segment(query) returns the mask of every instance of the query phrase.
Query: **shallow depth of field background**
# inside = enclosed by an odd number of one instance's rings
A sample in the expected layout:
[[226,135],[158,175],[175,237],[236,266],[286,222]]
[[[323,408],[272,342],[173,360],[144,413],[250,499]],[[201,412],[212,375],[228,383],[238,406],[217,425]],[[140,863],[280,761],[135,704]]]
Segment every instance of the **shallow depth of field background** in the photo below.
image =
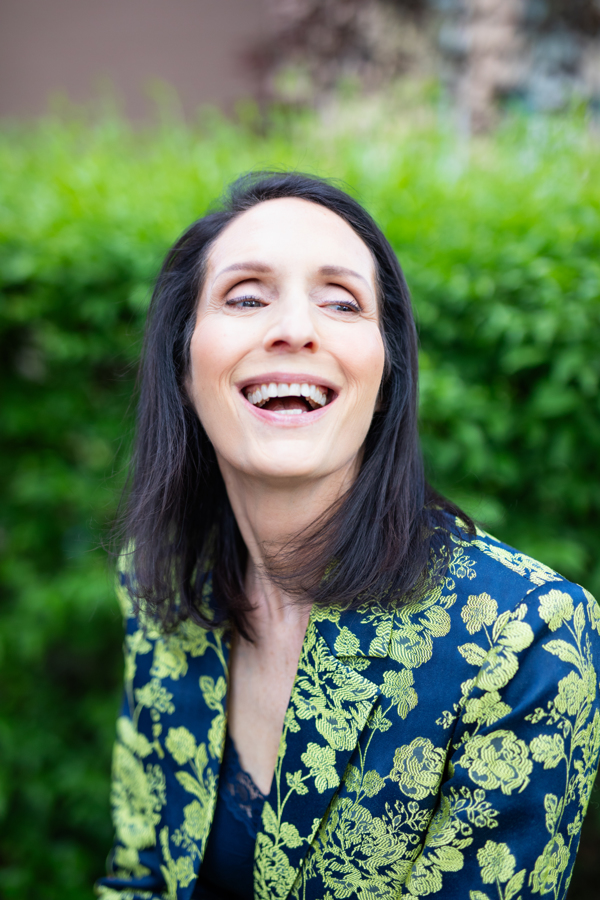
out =
[[[321,105],[267,99],[260,109],[249,100],[224,114],[212,109],[184,119],[164,105],[151,122],[129,123],[116,113],[74,111],[0,123],[0,585],[0,895],[8,900],[77,900],[91,896],[91,883],[101,874],[111,838],[108,797],[110,753],[121,682],[121,626],[103,541],[115,510],[131,436],[135,367],[153,278],[169,245],[239,172],[263,167],[294,168],[340,179],[376,217],[399,255],[413,295],[421,339],[421,411],[424,448],[430,479],[490,531],[600,595],[600,126],[592,104],[576,97],[559,109],[533,110],[518,101],[500,109],[479,133],[463,127],[447,106],[439,80],[430,76],[368,94],[342,80]],[[569,900],[595,899],[600,872],[600,791],[594,791]]]

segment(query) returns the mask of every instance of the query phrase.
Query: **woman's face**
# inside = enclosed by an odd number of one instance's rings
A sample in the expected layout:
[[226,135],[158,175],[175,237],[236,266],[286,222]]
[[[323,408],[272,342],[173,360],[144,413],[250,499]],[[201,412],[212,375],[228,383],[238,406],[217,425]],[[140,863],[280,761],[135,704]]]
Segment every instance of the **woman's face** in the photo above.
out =
[[232,470],[280,484],[354,472],[373,414],[384,367],[384,348],[379,326],[375,269],[370,250],[344,220],[326,208],[301,199],[283,198],[263,202],[240,215],[221,233],[210,252],[191,345],[187,388],[200,420],[216,452],[224,477]]

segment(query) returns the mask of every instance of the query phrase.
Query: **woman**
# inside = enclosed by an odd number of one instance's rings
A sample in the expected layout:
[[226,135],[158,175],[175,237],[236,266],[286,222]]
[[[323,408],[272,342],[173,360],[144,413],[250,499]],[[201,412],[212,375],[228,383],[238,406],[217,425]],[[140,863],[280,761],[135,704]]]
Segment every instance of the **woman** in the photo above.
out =
[[194,223],[168,254],[152,300],[142,368],[137,440],[126,510],[119,592],[127,619],[125,695],[114,759],[113,798],[116,838],[109,875],[96,886],[100,897],[378,898],[438,896],[475,899],[565,895],[598,758],[600,731],[598,687],[600,616],[592,595],[482,532],[424,481],[417,435],[417,344],[408,290],[391,246],[356,201],[328,183],[305,175],[265,173],[235,183],[221,209]]

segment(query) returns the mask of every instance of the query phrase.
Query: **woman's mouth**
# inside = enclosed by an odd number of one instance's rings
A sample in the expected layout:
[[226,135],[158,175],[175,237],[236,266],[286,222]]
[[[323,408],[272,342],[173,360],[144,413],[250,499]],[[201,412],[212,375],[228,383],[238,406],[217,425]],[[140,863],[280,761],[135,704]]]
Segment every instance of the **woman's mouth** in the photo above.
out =
[[244,396],[252,405],[269,411],[292,415],[297,415],[320,409],[331,401],[333,393],[329,388],[313,383],[288,383],[270,382],[268,383],[256,383],[248,385],[243,389]]

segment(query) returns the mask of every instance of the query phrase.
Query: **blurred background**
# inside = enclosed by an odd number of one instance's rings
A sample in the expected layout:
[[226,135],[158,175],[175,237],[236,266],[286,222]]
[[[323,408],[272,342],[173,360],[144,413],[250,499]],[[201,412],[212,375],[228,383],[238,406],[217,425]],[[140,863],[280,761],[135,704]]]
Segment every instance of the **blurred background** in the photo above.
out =
[[[395,247],[412,289],[421,338],[421,413],[425,455],[431,480],[496,535],[600,594],[600,0],[161,0],[0,0],[0,351],[0,896],[9,900],[81,900],[101,873],[112,836],[108,803],[110,754],[121,684],[121,625],[104,544],[116,506],[131,436],[135,368],[152,281],[166,249],[238,173],[257,167],[292,167],[341,179],[374,214]],[[594,790],[568,900],[596,900],[600,895],[600,791]]]

